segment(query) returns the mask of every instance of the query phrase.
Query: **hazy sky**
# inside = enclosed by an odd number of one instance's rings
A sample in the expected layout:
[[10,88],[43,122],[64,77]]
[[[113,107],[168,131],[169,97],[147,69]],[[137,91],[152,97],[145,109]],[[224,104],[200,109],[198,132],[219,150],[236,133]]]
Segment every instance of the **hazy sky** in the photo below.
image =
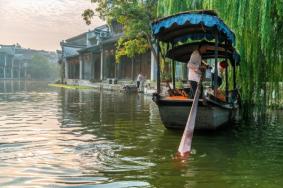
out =
[[48,50],[53,50],[60,49],[59,41],[72,37],[102,24],[105,23],[98,18],[94,18],[92,25],[88,26],[85,24],[81,16],[84,9],[91,8],[95,8],[94,4],[90,3],[90,0],[0,0],[0,44],[14,44],[18,43],[23,47],[28,48]]

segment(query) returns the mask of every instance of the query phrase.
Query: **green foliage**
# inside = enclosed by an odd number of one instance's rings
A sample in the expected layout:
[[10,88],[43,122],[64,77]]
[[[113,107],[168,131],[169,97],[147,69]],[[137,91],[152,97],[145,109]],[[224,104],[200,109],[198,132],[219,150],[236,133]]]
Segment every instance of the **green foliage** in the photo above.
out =
[[59,66],[55,63],[50,63],[46,57],[39,55],[34,55],[31,60],[32,61],[27,64],[27,73],[30,75],[31,79],[40,80],[49,80],[58,78],[59,72]]
[[94,15],[94,11],[91,9],[86,9],[82,14],[82,16],[87,25],[90,25],[91,23],[92,18],[93,20]]
[[136,55],[138,54],[142,54],[146,53],[149,48],[149,46],[147,40],[143,38],[138,38],[140,39],[135,38],[131,40],[127,40],[123,38],[120,38],[118,41],[117,46],[117,50],[115,55],[116,61],[116,63],[119,63],[121,58],[124,56],[126,56],[130,58],[132,58]]
[[[123,26],[124,36],[122,39],[120,39],[117,45],[116,58],[118,63],[120,59],[123,55],[124,56],[132,57],[139,54],[144,53],[150,48],[153,50],[152,45],[151,32],[150,23],[155,19],[156,15],[156,9],[157,1],[155,0],[139,1],[141,0],[113,0],[110,2],[107,0],[92,0],[92,2],[97,3],[97,7],[95,11],[99,14],[100,18],[105,19],[108,23],[112,23],[112,21],[116,21]],[[91,19],[94,15],[94,12],[90,10],[86,10],[83,14],[84,19],[88,25]]]
[[94,89],[94,87],[87,86],[73,85],[59,84],[48,84],[48,86],[53,87],[58,87],[68,89],[77,89],[82,90],[87,89],[85,90]]
[[180,81],[176,81],[176,89],[183,89],[183,83]]
[[240,86],[242,98],[246,103],[253,103],[265,106],[271,102],[282,101],[282,95],[279,89],[283,90],[279,83],[283,81],[283,58],[283,52],[282,48],[283,44],[283,0],[277,0],[274,1],[266,0],[259,1],[255,0],[238,0],[234,1],[228,0],[205,0],[185,1],[163,0],[159,0],[157,11],[159,16],[167,16],[184,10],[203,9],[212,9],[217,11],[219,15],[225,22],[235,32],[237,39],[237,48],[241,55],[241,65],[239,70],[237,70],[238,78],[238,82]]
[[204,0],[196,0],[186,1],[178,0],[180,1],[172,0],[160,0],[158,1],[157,10],[157,15],[158,17],[162,17],[171,15],[175,13],[184,11],[201,9],[202,7],[202,1]]

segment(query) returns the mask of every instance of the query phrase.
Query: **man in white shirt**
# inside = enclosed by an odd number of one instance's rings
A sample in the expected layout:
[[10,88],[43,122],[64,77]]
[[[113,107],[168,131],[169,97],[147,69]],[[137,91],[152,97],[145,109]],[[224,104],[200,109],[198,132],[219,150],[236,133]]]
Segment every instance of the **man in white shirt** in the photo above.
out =
[[202,72],[201,72],[200,68],[202,60],[201,54],[205,53],[205,48],[200,45],[199,45],[198,49],[194,50],[187,65],[188,73],[188,77],[189,83],[191,87],[191,97],[194,97],[195,91],[196,93],[197,85],[200,81]]
[[143,84],[144,78],[144,77],[141,72],[140,72],[137,77],[136,82],[137,82],[137,86],[138,90],[141,90]]

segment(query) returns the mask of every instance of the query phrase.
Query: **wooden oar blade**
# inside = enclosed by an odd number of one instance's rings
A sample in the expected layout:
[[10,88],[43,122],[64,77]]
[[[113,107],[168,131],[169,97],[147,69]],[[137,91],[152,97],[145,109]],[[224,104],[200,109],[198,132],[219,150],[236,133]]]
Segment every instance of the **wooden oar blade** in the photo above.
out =
[[198,104],[199,97],[200,93],[199,89],[199,85],[198,85],[193,102],[188,119],[186,125],[178,150],[178,155],[182,156],[186,156],[190,153],[193,135],[195,124],[196,117]]
[[193,134],[193,130],[186,130],[188,131],[184,131],[181,142],[179,146],[178,151],[181,155],[183,154],[191,151],[191,146]]

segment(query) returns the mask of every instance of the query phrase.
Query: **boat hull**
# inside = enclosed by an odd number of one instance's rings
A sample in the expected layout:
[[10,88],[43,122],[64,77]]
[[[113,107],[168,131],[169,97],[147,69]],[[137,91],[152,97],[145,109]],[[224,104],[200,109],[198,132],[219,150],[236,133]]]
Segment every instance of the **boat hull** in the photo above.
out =
[[[212,102],[208,102],[204,105],[200,100],[199,104],[196,118],[196,122],[195,129],[198,130],[213,130],[228,124],[230,122],[235,119],[236,112],[238,108],[234,107],[228,107],[220,104],[216,104]],[[191,109],[192,101],[173,101],[159,100],[155,101],[158,106],[161,119],[165,127],[169,129],[184,129]]]

